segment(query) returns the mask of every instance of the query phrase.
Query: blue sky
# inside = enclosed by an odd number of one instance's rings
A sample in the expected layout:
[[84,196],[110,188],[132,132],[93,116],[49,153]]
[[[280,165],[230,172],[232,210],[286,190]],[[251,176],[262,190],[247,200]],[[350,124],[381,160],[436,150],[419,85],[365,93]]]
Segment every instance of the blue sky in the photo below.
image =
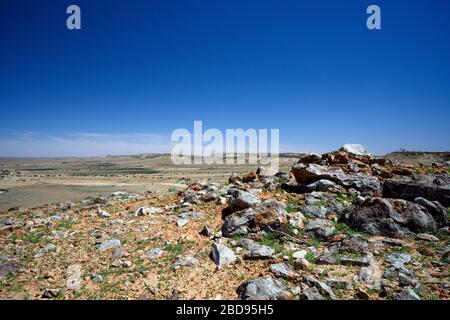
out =
[[[168,137],[175,128],[192,129],[194,120],[202,120],[205,128],[280,128],[281,151],[310,151],[323,152],[337,148],[345,143],[361,143],[374,153],[385,153],[399,148],[450,151],[450,1],[429,0],[407,1],[300,1],[194,0],[124,1],[76,0],[68,1],[30,0],[16,1],[0,1],[0,106],[2,122],[0,128],[0,156],[42,156],[95,155],[170,151]],[[80,5],[82,13],[82,30],[70,31],[65,27],[68,4]],[[366,8],[371,4],[380,5],[382,17],[382,31],[366,29]]]

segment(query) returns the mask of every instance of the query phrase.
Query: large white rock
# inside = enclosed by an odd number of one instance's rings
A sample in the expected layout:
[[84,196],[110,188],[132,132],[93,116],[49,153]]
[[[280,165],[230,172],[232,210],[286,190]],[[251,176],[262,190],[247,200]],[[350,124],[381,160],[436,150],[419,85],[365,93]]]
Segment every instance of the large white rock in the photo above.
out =
[[80,290],[81,288],[81,279],[82,269],[80,265],[70,265],[67,269],[67,278],[66,285],[69,290]]
[[365,147],[359,144],[346,144],[340,148],[343,150],[353,155],[360,156],[371,155]]

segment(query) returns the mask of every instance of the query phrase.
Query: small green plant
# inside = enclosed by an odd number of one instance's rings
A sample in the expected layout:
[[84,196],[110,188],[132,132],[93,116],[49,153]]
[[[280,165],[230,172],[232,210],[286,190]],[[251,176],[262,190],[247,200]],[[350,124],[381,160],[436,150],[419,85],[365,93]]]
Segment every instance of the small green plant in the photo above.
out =
[[316,207],[326,206],[328,204],[328,200],[326,199],[322,199],[324,200],[320,200],[310,203],[311,206],[318,206]]
[[407,246],[402,246],[400,247],[395,247],[393,250],[393,252],[398,253],[412,253],[413,251],[414,250]]
[[423,300],[440,300],[440,298],[438,294],[434,293],[423,293],[421,296]]
[[288,200],[286,207],[286,211],[289,213],[293,212],[297,212],[300,211],[300,207],[298,203],[295,201],[290,200],[289,202]]
[[146,273],[147,269],[145,266],[145,259],[139,258],[136,262],[136,272],[143,275]]
[[169,259],[173,259],[174,258],[180,254],[184,252],[185,248],[183,244],[181,243],[171,243],[166,245],[165,250],[171,254],[168,255]]
[[58,230],[64,230],[66,231],[71,229],[72,225],[76,224],[76,222],[72,220],[64,220],[60,222],[57,227]]
[[116,206],[111,206],[107,208],[106,211],[110,213],[116,213],[120,212],[120,208]]
[[362,234],[354,230],[346,224],[337,222],[334,223],[335,229],[333,234],[336,235],[340,233],[343,233],[351,236],[355,235],[359,235]]
[[283,244],[277,239],[273,233],[267,233],[263,235],[260,240],[257,241],[260,243],[260,244],[268,246],[274,249],[276,253],[284,253],[285,251]]
[[246,238],[247,235],[245,234],[241,234],[239,235],[235,235],[230,238],[237,241],[240,240],[244,238]]
[[315,256],[313,252],[308,252],[305,257],[305,259],[311,263],[315,263]]
[[47,234],[47,232],[41,230],[28,235],[20,239],[23,240],[21,241],[28,242],[34,244],[38,244],[42,242],[44,238]]
[[288,180],[287,178],[282,176],[279,176],[275,178],[275,182],[278,183],[287,182]]
[[308,245],[316,247],[320,245],[321,244],[321,240],[319,238],[313,237],[309,237],[307,243],[308,241]]
[[295,235],[295,230],[297,230],[297,231],[299,230],[290,224],[287,224],[286,226],[286,230],[289,234],[294,235]]

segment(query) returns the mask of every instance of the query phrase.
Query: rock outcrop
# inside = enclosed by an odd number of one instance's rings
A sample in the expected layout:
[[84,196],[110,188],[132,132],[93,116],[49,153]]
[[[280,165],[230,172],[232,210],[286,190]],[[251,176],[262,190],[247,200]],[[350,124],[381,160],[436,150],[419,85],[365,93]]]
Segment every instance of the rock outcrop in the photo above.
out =
[[412,234],[416,232],[432,231],[436,230],[436,224],[433,218],[425,208],[419,205],[405,200],[399,199],[369,198],[361,205],[355,206],[349,216],[349,222],[352,227],[358,230],[366,232],[373,235],[379,235],[397,238],[401,238],[408,234]]

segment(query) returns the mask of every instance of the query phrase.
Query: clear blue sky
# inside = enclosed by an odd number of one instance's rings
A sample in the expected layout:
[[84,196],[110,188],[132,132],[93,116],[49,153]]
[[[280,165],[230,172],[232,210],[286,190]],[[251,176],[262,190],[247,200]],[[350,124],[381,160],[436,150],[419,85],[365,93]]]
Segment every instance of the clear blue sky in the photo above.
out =
[[[400,1],[301,1],[193,0],[125,1],[75,0],[69,1],[29,0],[0,2],[0,156],[85,155],[163,151],[167,149],[167,138],[176,127],[192,129],[194,120],[203,120],[205,128],[280,128],[282,151],[328,151],[346,143],[361,143],[374,153],[388,152],[398,148],[450,151],[450,1],[436,0]],[[65,28],[68,4],[80,5],[82,13],[82,31],[70,31]],[[382,14],[382,30],[369,31],[366,27],[366,7],[371,4],[380,5]]]

